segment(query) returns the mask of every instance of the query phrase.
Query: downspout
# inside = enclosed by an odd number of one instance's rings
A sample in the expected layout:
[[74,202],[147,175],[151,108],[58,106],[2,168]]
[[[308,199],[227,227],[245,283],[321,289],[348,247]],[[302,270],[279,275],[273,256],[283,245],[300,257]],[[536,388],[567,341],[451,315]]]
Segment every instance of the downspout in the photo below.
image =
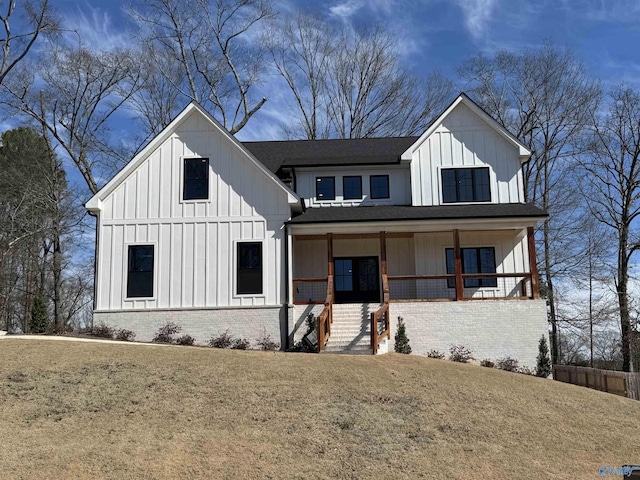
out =
[[290,348],[289,341],[289,303],[290,299],[289,276],[289,227],[285,222],[285,230],[284,253],[285,263],[284,274],[285,296],[285,352]]

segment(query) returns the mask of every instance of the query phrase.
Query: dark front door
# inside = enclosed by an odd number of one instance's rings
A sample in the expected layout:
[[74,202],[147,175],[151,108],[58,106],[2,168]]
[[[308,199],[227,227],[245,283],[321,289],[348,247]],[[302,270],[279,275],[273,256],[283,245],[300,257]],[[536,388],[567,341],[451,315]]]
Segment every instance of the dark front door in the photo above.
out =
[[380,302],[378,257],[350,257],[348,258],[334,258],[334,275],[335,303],[355,303]]

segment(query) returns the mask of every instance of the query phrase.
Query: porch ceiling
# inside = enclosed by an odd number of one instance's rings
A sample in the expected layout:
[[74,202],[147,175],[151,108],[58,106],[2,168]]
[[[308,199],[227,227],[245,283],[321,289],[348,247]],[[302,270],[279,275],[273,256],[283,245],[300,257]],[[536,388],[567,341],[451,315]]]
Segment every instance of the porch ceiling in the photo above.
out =
[[546,212],[530,204],[470,204],[468,205],[452,205],[428,207],[398,206],[310,208],[303,214],[293,218],[289,223],[293,233],[322,233],[326,232],[361,233],[381,231],[396,232],[406,231],[421,232],[450,230],[455,228],[469,230],[518,229],[536,225],[537,221],[543,221],[547,216]]

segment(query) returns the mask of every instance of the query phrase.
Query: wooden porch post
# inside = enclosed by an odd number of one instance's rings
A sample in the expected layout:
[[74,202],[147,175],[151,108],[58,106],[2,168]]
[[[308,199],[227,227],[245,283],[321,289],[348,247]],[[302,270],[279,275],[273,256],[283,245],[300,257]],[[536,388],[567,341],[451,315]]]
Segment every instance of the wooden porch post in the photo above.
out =
[[383,294],[383,302],[388,304],[389,300],[389,289],[387,273],[387,259],[386,236],[386,232],[382,231],[380,233],[380,255],[381,271]]
[[456,300],[459,301],[464,299],[464,289],[462,273],[462,264],[459,232],[458,228],[453,230],[454,242],[454,249],[455,271],[455,282]]
[[532,292],[532,296],[535,300],[540,298],[539,289],[539,282],[537,266],[536,255],[536,251],[534,229],[533,227],[527,227],[528,246],[529,260],[529,265],[531,277]]
[[329,279],[330,278],[334,275],[333,256],[333,234],[328,232],[326,236],[327,244],[328,266],[328,270],[327,270]]

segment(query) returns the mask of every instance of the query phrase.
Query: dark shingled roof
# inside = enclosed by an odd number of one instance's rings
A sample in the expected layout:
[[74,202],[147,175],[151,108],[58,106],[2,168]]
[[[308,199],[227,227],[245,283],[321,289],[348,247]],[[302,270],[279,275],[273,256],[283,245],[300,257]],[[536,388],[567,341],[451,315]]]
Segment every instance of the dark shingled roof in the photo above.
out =
[[452,205],[421,207],[407,206],[403,205],[395,206],[328,207],[309,208],[302,214],[292,219],[289,223],[294,224],[325,223],[354,222],[383,221],[432,220],[496,218],[541,217],[547,217],[546,212],[531,204],[511,203],[507,204],[490,204]]
[[317,140],[274,141],[254,142],[243,142],[244,146],[271,171],[275,173],[282,167],[325,166],[382,164],[399,163],[399,157],[420,137],[389,137],[383,138]]

